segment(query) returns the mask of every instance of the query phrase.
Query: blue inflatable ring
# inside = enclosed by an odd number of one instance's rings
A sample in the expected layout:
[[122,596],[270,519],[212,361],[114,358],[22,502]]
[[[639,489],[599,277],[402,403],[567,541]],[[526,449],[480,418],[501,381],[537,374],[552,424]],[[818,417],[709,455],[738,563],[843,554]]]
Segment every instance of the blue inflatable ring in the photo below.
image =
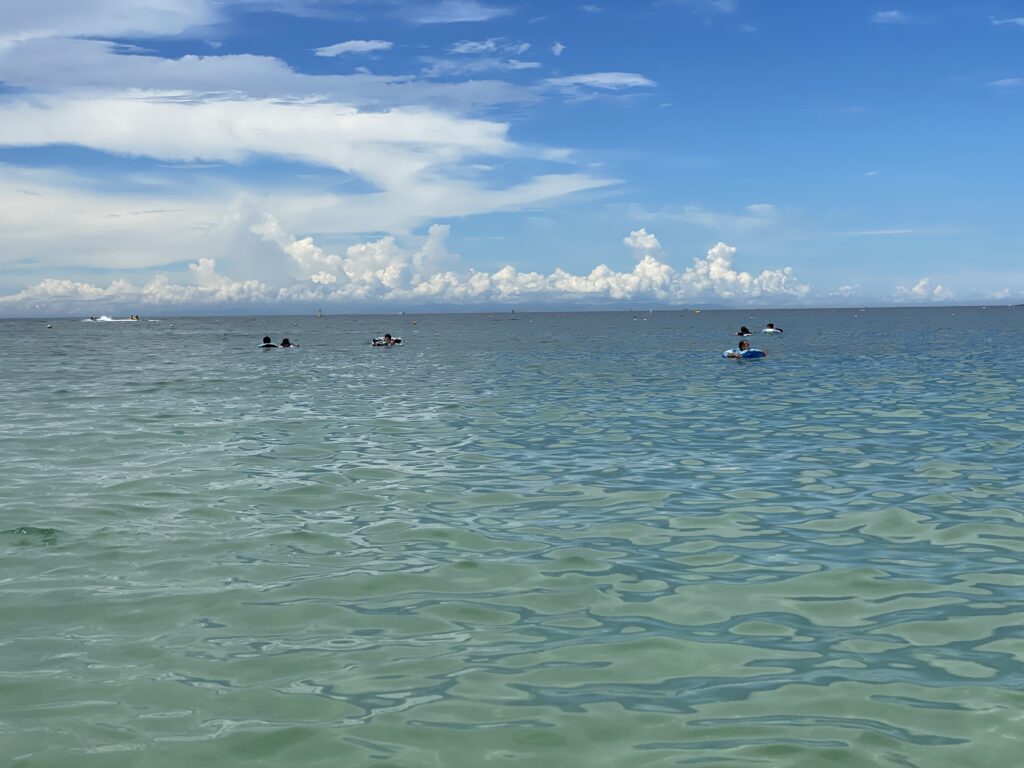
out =
[[737,355],[742,359],[754,359],[766,357],[766,353],[757,349],[749,349],[741,351],[735,348],[726,351],[722,353],[722,358],[729,358],[731,355],[734,359]]

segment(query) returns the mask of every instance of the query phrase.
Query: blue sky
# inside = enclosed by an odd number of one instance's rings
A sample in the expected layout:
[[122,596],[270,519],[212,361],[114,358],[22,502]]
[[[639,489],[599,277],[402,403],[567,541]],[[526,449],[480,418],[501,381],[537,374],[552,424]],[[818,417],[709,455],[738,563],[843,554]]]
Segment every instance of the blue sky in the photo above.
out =
[[936,0],[898,3],[743,0],[623,0],[589,3],[511,0],[145,0],[6,0],[0,23],[0,315],[94,311],[275,310],[520,305],[822,306],[1024,301],[1024,154],[1024,2]]

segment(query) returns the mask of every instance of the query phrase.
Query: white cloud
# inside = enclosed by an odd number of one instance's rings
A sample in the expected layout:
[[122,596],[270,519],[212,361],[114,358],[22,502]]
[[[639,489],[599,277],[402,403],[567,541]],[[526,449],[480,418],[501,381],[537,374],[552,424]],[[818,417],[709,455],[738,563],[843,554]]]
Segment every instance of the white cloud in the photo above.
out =
[[566,46],[559,42],[555,42],[551,47],[551,53],[556,57],[560,56],[566,50]]
[[212,24],[221,19],[215,3],[210,0],[105,0],[100,4],[71,0],[3,0],[3,11],[0,15],[0,49],[7,43],[35,38],[70,37],[157,37],[178,35],[188,30]]
[[751,229],[765,226],[775,222],[777,212],[775,206],[766,203],[746,205],[745,213],[739,214],[730,214],[711,211],[695,206],[685,206],[677,216],[680,220],[715,229]]
[[642,87],[654,87],[656,83],[639,74],[622,72],[600,72],[552,78],[543,81],[546,85],[557,88],[572,89],[578,87],[585,87],[611,91]]
[[655,235],[648,233],[645,228],[631,232],[628,236],[623,239],[624,244],[632,250],[636,259],[641,260],[649,255],[658,255],[662,253],[662,247]]
[[25,285],[13,282],[16,274],[75,276],[81,268],[117,270],[150,269],[201,257],[214,258],[234,277],[252,277],[279,282],[280,278],[332,271],[321,265],[303,274],[296,263],[280,261],[278,246],[254,245],[249,229],[269,211],[290,230],[349,236],[369,231],[403,233],[437,220],[545,205],[577,192],[606,186],[611,181],[576,173],[540,175],[507,186],[485,185],[481,178],[446,177],[439,172],[411,178],[409,183],[365,191],[329,186],[321,192],[279,182],[265,187],[218,181],[205,169],[177,171],[178,182],[130,194],[115,193],[86,179],[66,173],[20,169],[0,164],[0,228],[5,244],[0,250],[0,286],[7,290]]
[[404,74],[391,75],[353,74],[310,75],[298,73],[277,58],[242,54],[237,55],[185,56],[174,60],[127,50],[109,42],[92,40],[37,39],[0,49],[0,80],[24,90],[92,98],[127,92],[174,92],[182,99],[200,100],[227,96],[277,100],[285,93],[289,100],[335,101],[348,105],[377,111],[398,105],[462,111],[500,103],[535,101],[540,97],[531,89],[496,80],[435,83]]
[[531,44],[526,42],[512,43],[499,43],[498,39],[492,38],[482,41],[462,41],[449,47],[449,53],[463,55],[473,55],[502,52],[512,55],[521,55],[531,49]]
[[413,10],[410,19],[419,24],[481,22],[504,16],[511,15],[512,11],[507,8],[485,4],[476,0],[441,0],[443,1],[423,8]]
[[256,304],[273,299],[275,294],[262,283],[255,280],[235,281],[216,273],[216,263],[213,259],[201,258],[187,266],[193,283],[173,283],[164,275],[158,275],[140,287],[124,279],[115,280],[105,287],[75,281],[48,278],[13,295],[0,297],[0,308],[44,311],[79,310],[84,306],[136,308],[140,306],[174,307],[183,305],[202,306]]
[[393,43],[389,41],[379,40],[351,40],[340,43],[315,49],[315,55],[323,57],[333,57],[350,53],[366,53],[389,50],[393,47]]
[[989,82],[988,85],[994,87],[1000,88],[1017,87],[1024,86],[1024,78],[1020,77],[1015,77],[1011,78],[1005,78]]
[[776,224],[779,219],[779,212],[776,206],[768,203],[759,203],[746,206],[738,213],[713,211],[699,206],[691,205],[649,213],[640,211],[637,215],[649,220],[662,219],[670,219],[721,231],[751,230]]
[[463,41],[456,43],[449,47],[449,52],[454,54],[469,55],[497,52],[498,48],[497,40],[492,38],[484,41]]
[[571,301],[616,301],[648,299],[670,302],[711,299],[741,302],[764,296],[801,298],[810,290],[793,276],[792,269],[766,270],[757,275],[734,269],[732,262],[736,250],[720,242],[682,271],[669,266],[657,238],[645,230],[636,230],[623,240],[638,258],[634,268],[620,273],[603,264],[580,276],[558,268],[547,274],[520,270],[510,264],[491,273],[474,270],[454,272],[458,260],[445,246],[450,233],[447,225],[434,225],[416,247],[403,249],[392,235],[348,246],[342,255],[328,252],[308,237],[297,238],[285,231],[273,216],[265,216],[252,230],[264,240],[277,246],[281,256],[298,268],[299,280],[275,289],[254,279],[235,280],[218,273],[214,259],[200,258],[188,265],[190,283],[176,283],[159,274],[141,286],[119,279],[104,287],[86,283],[48,278],[11,296],[0,297],[0,308],[9,311],[75,310],[85,304],[166,306],[229,304],[263,305],[299,300],[330,302],[388,301],[473,304],[486,301],[527,300],[540,302]]
[[858,294],[860,290],[859,284],[848,284],[839,286],[835,291],[830,294],[832,296],[836,296],[844,298],[851,298]]
[[953,293],[941,284],[932,286],[930,277],[923,277],[913,287],[907,288],[903,286],[896,287],[896,297],[901,300],[916,300],[945,301],[953,298]]
[[910,17],[902,11],[898,10],[889,10],[887,11],[879,11],[872,15],[870,19],[872,23],[881,24],[906,24],[911,22]]
[[0,144],[11,146],[41,146],[53,144],[72,144],[110,153],[148,157],[174,161],[221,161],[237,163],[255,154],[277,156],[356,174],[384,189],[393,189],[473,155],[509,156],[516,149],[508,140],[506,124],[464,119],[425,110],[395,110],[373,113],[333,104],[224,100],[197,103],[155,100],[156,94],[69,100],[44,97],[0,104]]
[[517,71],[537,69],[541,67],[540,62],[524,61],[513,59],[501,59],[488,57],[466,61],[455,61],[447,59],[442,60],[425,57],[424,61],[430,65],[423,70],[424,75],[428,77],[447,77],[468,75],[491,70],[500,71]]
[[674,4],[687,6],[691,7],[697,11],[706,12],[729,14],[735,13],[737,9],[737,4],[735,0],[671,0]]
[[1024,27],[1024,17],[1001,18],[990,17],[990,23],[993,25],[1012,25],[1022,27]]

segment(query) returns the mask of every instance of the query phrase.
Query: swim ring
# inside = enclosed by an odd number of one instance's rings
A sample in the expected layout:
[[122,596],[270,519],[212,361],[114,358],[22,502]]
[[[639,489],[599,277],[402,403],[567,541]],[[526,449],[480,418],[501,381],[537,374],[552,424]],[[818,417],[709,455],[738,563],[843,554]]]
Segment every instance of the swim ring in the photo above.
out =
[[721,357],[726,358],[734,357],[738,354],[741,359],[754,359],[766,357],[766,353],[757,349],[749,349],[741,351],[735,348],[724,351]]

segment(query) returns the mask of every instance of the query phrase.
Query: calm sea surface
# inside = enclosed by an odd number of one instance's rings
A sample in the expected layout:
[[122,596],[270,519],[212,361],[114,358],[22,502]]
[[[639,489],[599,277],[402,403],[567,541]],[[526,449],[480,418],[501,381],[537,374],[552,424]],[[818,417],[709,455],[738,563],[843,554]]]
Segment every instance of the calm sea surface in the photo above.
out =
[[[0,376],[0,764],[19,768],[213,766],[569,766],[862,767],[1015,766],[1024,762],[1024,308],[914,310],[443,315],[175,319],[137,323],[0,321],[5,344]],[[769,358],[738,363],[720,358],[741,323],[757,330],[770,320],[787,332],[753,339]],[[387,331],[405,338],[403,349],[373,349],[366,341]],[[301,342],[299,351],[259,350],[262,335]]]

